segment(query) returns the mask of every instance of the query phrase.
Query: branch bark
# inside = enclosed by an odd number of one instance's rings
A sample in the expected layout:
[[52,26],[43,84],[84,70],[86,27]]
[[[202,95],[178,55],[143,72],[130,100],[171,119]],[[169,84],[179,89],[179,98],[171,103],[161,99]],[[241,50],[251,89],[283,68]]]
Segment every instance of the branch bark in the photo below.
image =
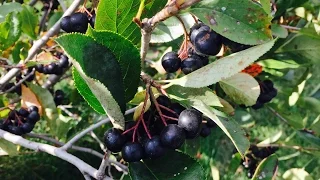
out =
[[[45,152],[52,155],[60,158],[72,164],[78,168],[83,174],[87,174],[97,179],[97,176],[98,170],[94,168],[80,159],[73,155],[60,148],[59,148],[46,144],[34,142],[27,140],[20,136],[15,135],[0,129],[0,138],[2,138],[8,141],[32,150]],[[105,179],[111,180],[111,178],[105,177]]]
[[[47,43],[49,39],[58,33],[60,29],[60,22],[62,18],[61,17],[52,28],[43,36],[38,40],[34,42],[33,46],[31,48],[28,52],[28,54],[27,58],[23,61],[19,62],[21,63],[25,63],[32,59],[42,47]],[[13,68],[5,75],[0,79],[0,90],[2,90],[5,85],[20,72],[20,69],[18,68]],[[69,7],[63,15],[63,17],[66,16],[70,15],[78,8],[82,1],[83,0],[74,0],[70,7]]]

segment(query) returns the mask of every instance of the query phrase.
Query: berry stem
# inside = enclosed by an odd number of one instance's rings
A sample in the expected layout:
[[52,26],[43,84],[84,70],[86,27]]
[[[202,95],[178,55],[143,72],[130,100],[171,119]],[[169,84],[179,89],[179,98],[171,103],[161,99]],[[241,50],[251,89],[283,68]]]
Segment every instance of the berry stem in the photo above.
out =
[[164,118],[172,120],[178,121],[178,118],[174,118],[169,116],[163,115],[162,115]]
[[146,125],[144,119],[142,115],[141,119],[143,126],[147,134],[149,139],[151,139],[152,138]]
[[167,124],[164,118],[161,110],[158,103],[155,98],[153,93],[150,87],[146,90],[149,91],[150,97],[150,98],[154,104],[159,114],[161,119],[165,126],[167,126]]
[[137,130],[141,121],[139,120],[135,126],[134,127],[133,135],[132,140],[133,138],[132,142],[135,142],[135,138]]
[[18,120],[18,125],[22,125],[23,123],[18,115],[15,113],[15,116]]
[[178,117],[180,116],[174,111],[169,108],[166,107],[160,104],[159,103],[159,107],[172,113]]
[[131,131],[136,127],[134,126],[130,128],[122,133],[122,135],[123,135]]

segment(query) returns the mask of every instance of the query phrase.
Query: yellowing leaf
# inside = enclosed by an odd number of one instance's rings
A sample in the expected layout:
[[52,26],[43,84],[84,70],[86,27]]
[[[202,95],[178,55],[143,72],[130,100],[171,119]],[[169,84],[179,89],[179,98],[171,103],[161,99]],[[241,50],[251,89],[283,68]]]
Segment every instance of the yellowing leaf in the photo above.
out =
[[22,105],[21,106],[25,108],[27,108],[31,106],[35,106],[38,107],[39,111],[39,114],[42,115],[42,107],[37,97],[29,88],[22,84],[21,86],[22,90],[21,103]]

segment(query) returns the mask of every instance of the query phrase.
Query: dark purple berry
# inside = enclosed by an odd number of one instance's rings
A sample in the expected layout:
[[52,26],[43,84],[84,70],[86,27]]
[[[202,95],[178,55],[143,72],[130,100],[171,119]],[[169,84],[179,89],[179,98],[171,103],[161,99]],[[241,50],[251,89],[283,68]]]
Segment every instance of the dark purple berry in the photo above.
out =
[[207,125],[203,125],[203,126],[200,132],[200,136],[205,137],[209,136],[211,133],[211,127],[210,129]]
[[20,126],[24,134],[25,133],[29,133],[33,130],[34,126],[34,124],[27,122],[25,123]]
[[222,43],[221,36],[215,32],[211,30],[209,31],[202,31],[197,34],[194,41],[194,45],[196,52],[205,55],[209,55],[213,56],[219,53],[220,50],[222,46]]
[[36,71],[40,72],[38,73],[43,73],[44,72],[44,68],[43,64],[37,64],[35,67]]
[[122,155],[123,159],[127,162],[136,162],[141,160],[144,156],[144,152],[143,148],[140,143],[136,142],[129,142],[125,144],[122,149]]
[[171,73],[173,73],[177,71],[180,67],[181,63],[181,59],[179,58],[177,53],[173,52],[169,52],[165,54],[162,59],[162,65],[166,72]]
[[89,21],[87,16],[83,13],[78,12],[73,14],[70,17],[70,21],[72,28],[72,32],[76,32],[85,33],[88,27],[88,25]]
[[178,125],[186,131],[186,136],[188,139],[193,138],[195,138],[198,134],[200,130],[200,126],[202,122],[202,115],[195,110],[193,109],[187,109],[183,111],[182,111],[179,117],[178,121]]
[[69,60],[67,56],[65,55],[61,55],[58,65],[60,68],[67,68],[69,65]]
[[170,100],[167,96],[161,95],[156,99],[158,103],[159,104],[163,106],[168,107],[171,105],[171,101]]
[[8,132],[9,132],[16,135],[22,135],[23,133],[22,129],[20,129],[22,128],[18,126],[8,125]]
[[23,117],[27,117],[29,114],[29,112],[24,108],[20,108],[18,112],[19,115]]
[[181,69],[184,74],[188,74],[202,67],[203,65],[202,61],[197,58],[191,57],[190,57],[186,59],[181,62]]
[[166,151],[166,148],[162,146],[159,136],[153,136],[152,138],[147,140],[144,144],[144,150],[147,157],[152,159],[157,158],[158,158],[164,155]]
[[185,140],[186,136],[186,135],[183,129],[178,126],[179,125],[173,124],[169,124],[165,127],[164,127],[162,131],[160,136],[161,142],[164,146],[172,149],[176,149],[181,147]]
[[40,116],[37,111],[31,111],[29,115],[27,117],[27,122],[32,123],[30,124],[35,124],[36,122],[40,120]]
[[123,146],[126,142],[126,139],[124,135],[122,135],[122,130],[114,128],[112,128],[105,132],[104,137],[104,142],[107,148],[112,152],[117,153],[115,152],[120,152]]
[[60,25],[61,29],[68,33],[69,33],[73,31],[73,28],[71,22],[71,18],[70,16],[67,16],[63,17],[60,23]]
[[31,112],[32,111],[39,112],[39,110],[37,106],[30,106],[29,108],[28,106],[28,111]]

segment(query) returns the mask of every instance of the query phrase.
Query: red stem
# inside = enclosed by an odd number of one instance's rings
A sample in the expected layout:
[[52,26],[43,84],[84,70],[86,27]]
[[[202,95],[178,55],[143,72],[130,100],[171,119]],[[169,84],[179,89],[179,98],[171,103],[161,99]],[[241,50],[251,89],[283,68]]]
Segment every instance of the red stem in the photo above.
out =
[[163,115],[162,114],[163,117],[169,119],[178,121],[178,118],[174,118],[169,116]]
[[143,116],[142,116],[141,120],[145,130],[150,140],[152,138],[145,123]]
[[172,113],[178,117],[180,116],[174,111],[169,108],[166,107],[160,104],[159,103],[159,107]]
[[155,98],[151,89],[149,88],[148,90],[150,94],[150,97],[156,108],[159,114],[161,119],[165,126],[167,126],[167,124],[164,118],[158,103]]

